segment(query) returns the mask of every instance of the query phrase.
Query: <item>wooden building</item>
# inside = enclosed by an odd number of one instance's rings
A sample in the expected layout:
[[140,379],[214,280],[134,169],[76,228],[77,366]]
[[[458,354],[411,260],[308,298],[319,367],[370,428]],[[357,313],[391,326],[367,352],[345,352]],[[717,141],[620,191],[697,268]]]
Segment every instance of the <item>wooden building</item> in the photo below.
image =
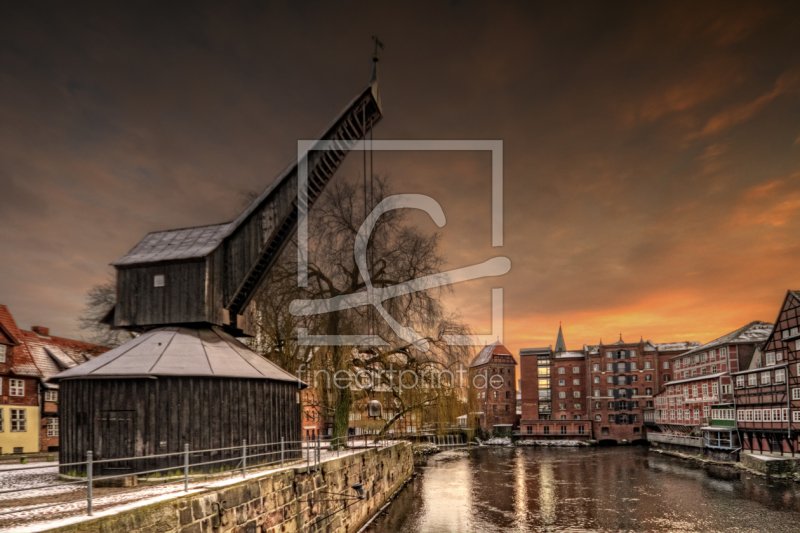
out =
[[[355,142],[364,137],[382,116],[376,68],[367,87],[358,93],[310,148],[284,170],[235,220],[222,224],[150,233],[127,254],[113,263],[117,271],[117,303],[102,321],[115,328],[138,332],[142,335],[96,359],[54,377],[61,385],[62,417],[62,462],[84,461],[88,450],[99,460],[178,452],[188,443],[192,450],[237,446],[244,440],[253,445],[292,441],[297,454],[301,432],[301,391],[305,384],[234,339],[250,334],[255,316],[251,298],[296,231],[302,201],[310,210]],[[119,461],[101,464],[101,473],[140,471],[171,466],[178,458],[152,460]],[[205,461],[238,456],[238,449],[211,453]],[[254,448],[252,454],[265,453],[264,449]],[[297,186],[305,180],[308,187]]]
[[[300,383],[297,378],[251,350],[220,328],[164,327],[144,333],[136,339],[59,375],[61,390],[61,463],[84,462],[87,451],[92,450],[96,460],[181,452],[187,443],[192,450],[241,446],[243,439],[253,445],[279,442],[281,438],[293,443],[286,448],[294,451],[293,456],[299,456],[300,424]],[[167,459],[140,460],[100,464],[100,474],[132,472],[183,464],[182,457]],[[204,461],[240,456],[240,450],[205,454]],[[280,447],[273,446],[248,451],[249,455],[274,451]]]

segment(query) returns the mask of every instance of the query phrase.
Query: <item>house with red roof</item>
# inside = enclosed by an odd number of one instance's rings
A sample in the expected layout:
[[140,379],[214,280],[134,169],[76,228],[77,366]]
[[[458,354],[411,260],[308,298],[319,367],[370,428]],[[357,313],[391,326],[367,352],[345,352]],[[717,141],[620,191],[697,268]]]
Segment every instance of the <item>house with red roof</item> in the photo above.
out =
[[469,422],[490,431],[501,431],[510,433],[513,429],[519,425],[519,417],[516,411],[516,361],[510,351],[498,341],[483,348],[470,363],[468,370],[470,396],[469,401],[470,405]]
[[49,328],[34,325],[30,331],[20,330],[7,306],[0,304],[0,454],[57,451],[59,447],[58,400],[58,385],[47,383],[47,379],[65,370],[76,366],[110,349],[97,345],[50,335]]

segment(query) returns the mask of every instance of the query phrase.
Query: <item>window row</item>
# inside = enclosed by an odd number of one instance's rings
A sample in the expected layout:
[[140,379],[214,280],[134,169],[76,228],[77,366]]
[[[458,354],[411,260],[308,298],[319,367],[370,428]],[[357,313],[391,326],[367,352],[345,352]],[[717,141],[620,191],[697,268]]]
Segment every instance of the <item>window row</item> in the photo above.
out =
[[[785,369],[775,369],[773,378],[773,371],[747,374],[747,387],[763,386],[767,386],[773,383],[784,383],[786,378]],[[736,378],[736,388],[745,388],[745,375],[738,375]]]
[[[575,374],[579,374],[581,369],[577,366],[573,366],[572,369],[572,373]],[[560,374],[565,374],[566,372],[566,368],[564,367],[559,367],[558,372]]]
[[788,413],[788,408],[775,408],[773,409],[739,409],[737,412],[737,420],[740,422],[788,422],[789,418]]
[[705,363],[709,361],[715,361],[719,357],[720,360],[727,356],[727,348],[723,347],[718,350],[712,350],[698,354],[677,359],[674,364],[674,368],[677,369],[683,367],[685,368],[697,364]]

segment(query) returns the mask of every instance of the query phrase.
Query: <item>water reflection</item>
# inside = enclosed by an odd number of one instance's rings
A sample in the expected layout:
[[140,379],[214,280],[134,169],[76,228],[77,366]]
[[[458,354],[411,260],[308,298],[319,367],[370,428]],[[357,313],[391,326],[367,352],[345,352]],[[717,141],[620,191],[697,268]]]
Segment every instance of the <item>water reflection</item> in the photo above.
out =
[[796,532],[800,518],[800,486],[793,483],[762,479],[727,467],[709,467],[665,456],[650,454],[643,448],[529,448],[486,448],[450,451],[433,456],[417,477],[369,530],[373,532],[444,533],[510,531],[644,531],[648,532],[685,531]]

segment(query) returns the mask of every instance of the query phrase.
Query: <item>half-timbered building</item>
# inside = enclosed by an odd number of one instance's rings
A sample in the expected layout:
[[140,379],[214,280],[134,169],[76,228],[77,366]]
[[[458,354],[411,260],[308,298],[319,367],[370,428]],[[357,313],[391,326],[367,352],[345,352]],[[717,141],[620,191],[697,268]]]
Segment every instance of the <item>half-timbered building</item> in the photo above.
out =
[[773,329],[759,352],[755,354],[747,369],[733,374],[737,426],[741,435],[743,450],[747,453],[763,454],[767,453],[795,455],[800,449],[800,362],[800,291],[788,291],[785,297]]
[[729,432],[728,425],[711,425],[715,409],[726,416],[733,410],[733,390],[730,373],[748,367],[753,357],[772,331],[772,324],[755,321],[683,354],[671,358],[674,380],[666,383],[664,388],[656,397],[655,422],[663,433],[679,435],[699,435],[702,426],[706,432],[714,431]]

